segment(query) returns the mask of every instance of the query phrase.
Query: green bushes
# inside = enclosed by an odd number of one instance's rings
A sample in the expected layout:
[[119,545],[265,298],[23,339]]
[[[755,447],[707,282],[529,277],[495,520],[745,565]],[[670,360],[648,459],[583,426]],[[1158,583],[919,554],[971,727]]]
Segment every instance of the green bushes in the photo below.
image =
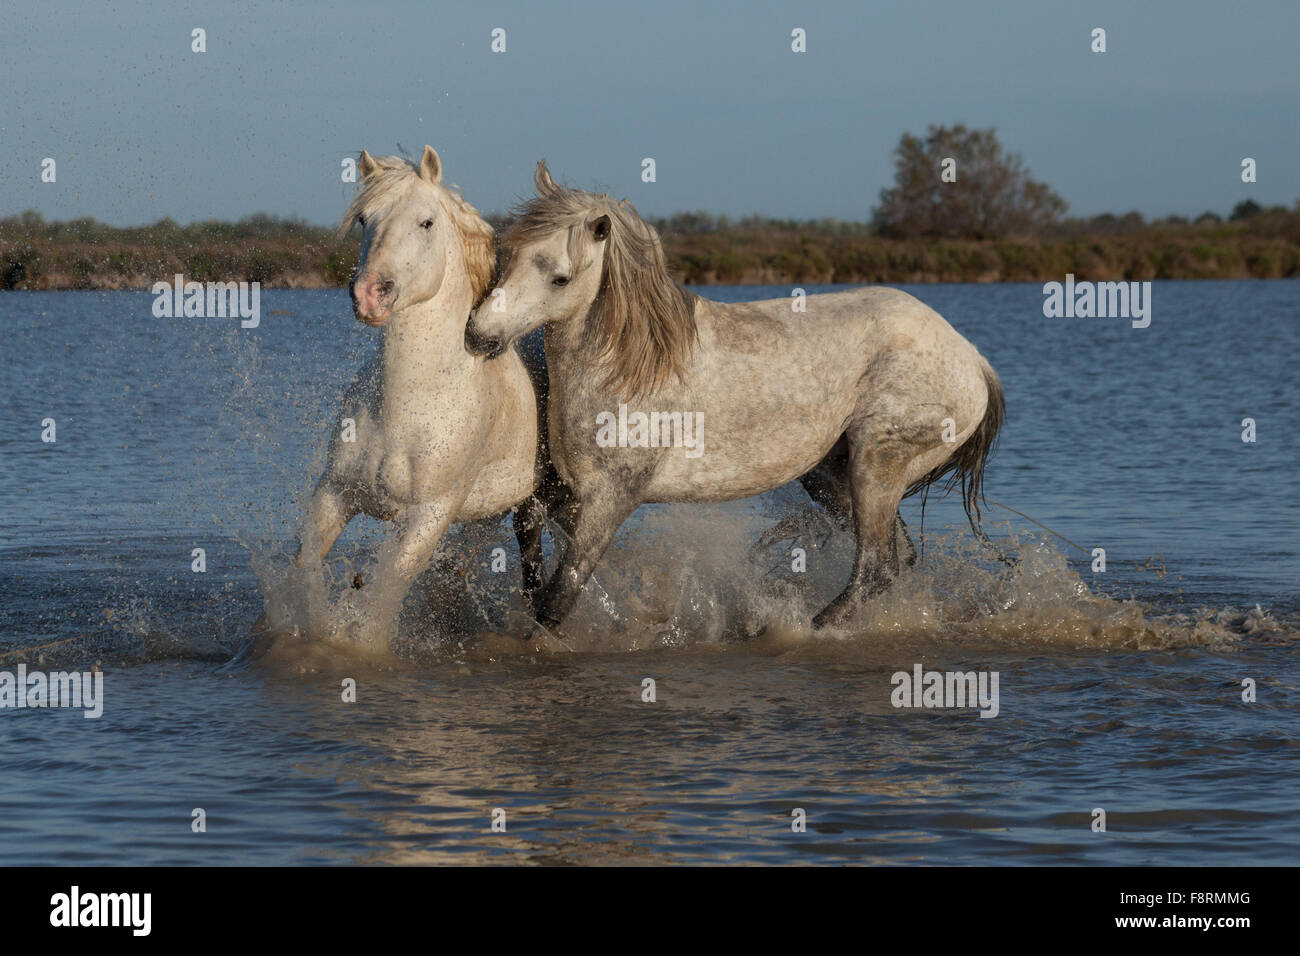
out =
[[[1069,221],[1048,236],[981,241],[972,239],[891,239],[874,234],[868,224],[828,220],[799,223],[749,217],[735,221],[696,212],[653,222],[660,228],[670,271],[686,284],[782,284],[992,281],[1057,281],[1067,273],[1097,281],[1187,278],[1300,277],[1300,207],[1291,211],[1274,207],[1226,222],[1209,215],[1192,222],[1176,218],[1146,224],[1135,214]],[[269,286],[322,287],[345,285],[357,260],[356,239],[337,240],[332,229],[259,215],[232,223],[211,222],[181,226],[167,219],[144,227],[120,229],[89,220],[50,224],[33,212],[0,220],[0,289],[144,288],[180,273],[195,281],[257,281]]]

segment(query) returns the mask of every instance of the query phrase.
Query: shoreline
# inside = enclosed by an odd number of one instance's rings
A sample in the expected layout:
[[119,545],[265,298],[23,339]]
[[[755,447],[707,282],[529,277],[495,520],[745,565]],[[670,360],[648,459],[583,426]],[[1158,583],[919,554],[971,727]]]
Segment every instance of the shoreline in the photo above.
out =
[[[1028,278],[1022,277],[1007,278],[1001,276],[959,277],[937,276],[921,274],[886,278],[778,279],[767,276],[744,276],[738,279],[723,281],[678,281],[680,285],[691,288],[811,286],[922,285],[949,285],[1041,284],[1064,281],[1065,275]],[[151,294],[154,282],[163,281],[171,285],[175,278],[134,282],[105,276],[105,280],[90,284],[66,282],[46,282],[36,285],[0,287],[0,292],[25,292],[29,293],[74,291],[97,292],[135,292]],[[1120,275],[1097,275],[1086,277],[1076,273],[1075,278],[1077,282],[1164,281],[1274,281],[1300,279],[1300,275],[1274,276],[1234,275],[1157,276],[1142,280]],[[262,290],[302,290],[345,289],[345,283],[322,281],[312,276],[293,276],[258,281]],[[216,280],[202,280],[186,274],[184,281],[220,281]]]
[[[1116,235],[1090,231],[1032,239],[895,239],[861,233],[862,226],[775,223],[696,230],[662,230],[664,251],[670,275],[685,286],[1051,282],[1072,274],[1080,281],[1283,278],[1300,278],[1300,212],[1236,222],[1145,227]],[[176,273],[197,282],[259,282],[263,288],[344,288],[357,261],[356,243],[337,240],[332,230],[300,224],[211,224],[120,229],[96,223],[24,223],[0,219],[0,290],[149,290],[159,281],[171,283]]]

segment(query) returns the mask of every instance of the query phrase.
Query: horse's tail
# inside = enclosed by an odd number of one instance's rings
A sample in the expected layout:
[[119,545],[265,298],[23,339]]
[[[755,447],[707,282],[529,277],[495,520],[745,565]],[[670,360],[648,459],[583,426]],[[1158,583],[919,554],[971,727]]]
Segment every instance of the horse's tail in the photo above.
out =
[[987,392],[987,402],[984,414],[975,430],[948,460],[914,483],[906,490],[905,497],[927,489],[947,477],[946,494],[955,484],[960,483],[964,509],[973,532],[986,546],[990,547],[1003,563],[1012,564],[990,541],[982,527],[981,502],[985,503],[983,491],[984,469],[1000,430],[1005,412],[1004,396],[998,375],[981,356],[982,373]]

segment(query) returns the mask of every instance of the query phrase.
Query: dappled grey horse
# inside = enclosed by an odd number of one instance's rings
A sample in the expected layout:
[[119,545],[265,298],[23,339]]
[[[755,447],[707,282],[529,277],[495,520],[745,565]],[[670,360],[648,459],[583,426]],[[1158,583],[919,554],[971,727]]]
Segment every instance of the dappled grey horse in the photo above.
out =
[[[541,162],[533,179],[537,197],[527,202],[502,241],[509,259],[497,287],[472,313],[465,331],[466,346],[479,355],[498,356],[525,332],[544,325],[550,384],[549,449],[559,476],[572,488],[576,506],[560,519],[570,539],[557,571],[542,589],[537,608],[538,623],[553,630],[565,619],[621,523],[642,503],[724,501],[759,494],[800,478],[817,499],[848,519],[858,541],[850,580],[840,595],[813,619],[814,626],[843,625],[867,599],[887,588],[899,572],[899,538],[912,553],[897,512],[900,500],[945,478],[961,484],[966,511],[976,532],[983,471],[1004,413],[999,378],[978,351],[935,312],[903,291],[877,287],[807,297],[801,314],[788,298],[728,305],[703,299],[676,285],[668,275],[658,234],[624,201],[556,185]],[[697,426],[691,437],[670,432],[688,420]]]

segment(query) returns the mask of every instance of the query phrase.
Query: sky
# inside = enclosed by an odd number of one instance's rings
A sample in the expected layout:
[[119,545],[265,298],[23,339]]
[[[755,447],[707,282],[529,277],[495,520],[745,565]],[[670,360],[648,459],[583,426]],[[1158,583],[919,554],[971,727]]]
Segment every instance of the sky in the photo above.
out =
[[[239,2],[0,0],[0,216],[35,208],[51,220],[90,216],[117,225],[238,218],[259,211],[333,225],[354,187],[341,181],[342,160],[365,148],[378,155],[436,147],[447,175],[481,211],[503,211],[529,193],[533,164],[544,156],[558,181],[627,197],[648,217],[693,210],[739,215],[865,220],[893,175],[892,152],[903,132],[922,134],[930,123],[996,128],[1004,145],[1069,202],[1072,216],[1136,210],[1149,217],[1229,210],[1243,198],[1290,207],[1300,196],[1300,56],[1300,4],[1292,0],[1146,0],[959,2],[840,0],[785,2],[417,2],[410,0]],[[1241,182],[1242,158],[1256,159],[1258,182]],[[1106,29],[1106,53],[1090,51],[1095,27]],[[806,30],[806,53],[791,51],[793,29]],[[55,159],[56,182],[41,182],[42,160]],[[206,31],[206,53],[191,51],[194,28]],[[505,53],[492,53],[492,31],[505,29]],[[655,183],[642,182],[642,160],[655,160]]]

